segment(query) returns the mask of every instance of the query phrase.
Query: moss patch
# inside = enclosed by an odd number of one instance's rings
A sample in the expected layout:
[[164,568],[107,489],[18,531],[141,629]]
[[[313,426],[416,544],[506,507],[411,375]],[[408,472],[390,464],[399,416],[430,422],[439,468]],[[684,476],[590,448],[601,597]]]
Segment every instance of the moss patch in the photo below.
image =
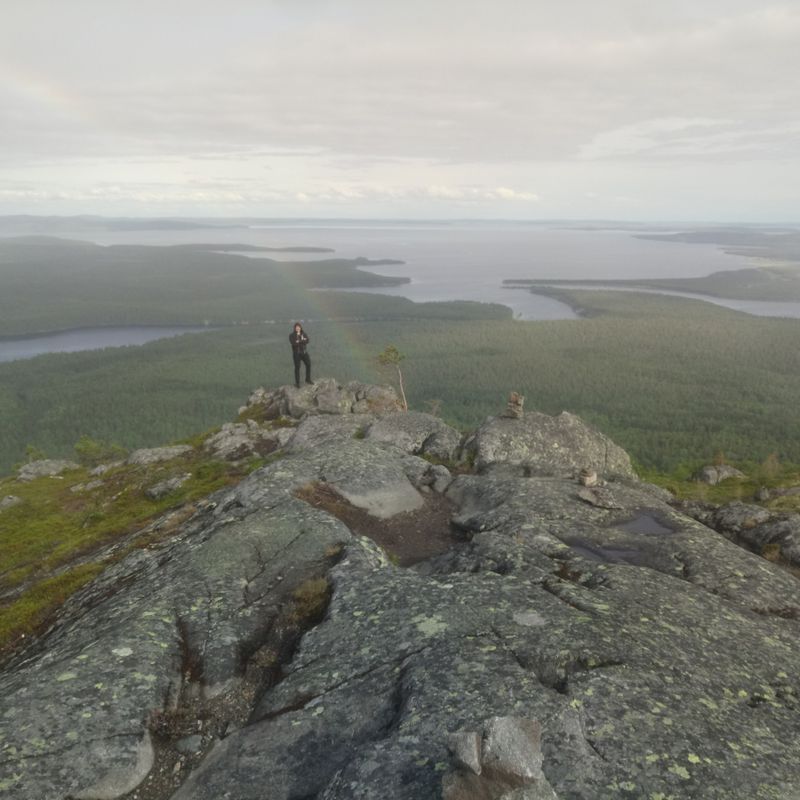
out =
[[[198,448],[187,456],[148,466],[121,465],[95,477],[83,468],[56,477],[44,477],[26,483],[10,478],[0,481],[0,496],[13,494],[21,498],[22,503],[0,512],[0,657],[24,637],[39,630],[65,600],[99,573],[108,564],[121,558],[135,546],[146,546],[169,537],[195,510],[191,502],[226,486],[233,485],[264,463],[264,459],[254,459],[243,465],[233,465],[211,459]],[[157,501],[145,494],[147,488],[170,478],[188,473],[192,476],[181,486]],[[186,513],[173,513],[155,530],[146,530],[150,524],[172,509],[186,508]],[[131,538],[131,545],[108,553],[109,546]]]

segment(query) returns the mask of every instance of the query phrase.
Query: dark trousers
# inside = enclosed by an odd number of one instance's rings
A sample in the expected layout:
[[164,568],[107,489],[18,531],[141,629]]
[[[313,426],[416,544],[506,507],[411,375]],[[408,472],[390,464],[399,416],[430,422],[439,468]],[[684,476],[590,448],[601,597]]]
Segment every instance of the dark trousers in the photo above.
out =
[[302,361],[305,365],[305,379],[307,383],[311,383],[311,363],[309,355],[306,353],[299,353],[293,352],[294,366],[295,384],[300,384],[300,365]]

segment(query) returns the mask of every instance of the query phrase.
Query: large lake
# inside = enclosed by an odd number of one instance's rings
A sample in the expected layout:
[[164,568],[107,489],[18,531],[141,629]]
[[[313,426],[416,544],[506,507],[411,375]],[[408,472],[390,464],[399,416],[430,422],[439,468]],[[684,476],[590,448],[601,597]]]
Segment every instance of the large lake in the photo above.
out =
[[[290,261],[337,257],[404,260],[403,265],[374,269],[383,274],[408,276],[412,283],[373,291],[407,297],[415,301],[464,300],[505,303],[521,319],[574,319],[574,312],[564,303],[525,291],[503,288],[502,281],[507,278],[534,278],[554,280],[702,277],[713,272],[751,267],[754,263],[745,257],[726,254],[715,245],[657,241],[635,238],[638,231],[568,227],[539,223],[498,223],[330,222],[284,222],[251,224],[242,227],[192,230],[57,232],[58,236],[92,241],[103,245],[122,244],[155,245],[210,243],[226,246],[239,243],[269,247],[329,247],[334,253],[255,253],[249,255]],[[85,349],[81,344],[96,347],[143,343],[158,337],[152,329],[74,331],[75,340],[59,339],[72,349]],[[729,307],[757,314],[800,316],[800,304],[752,303],[703,298]],[[0,342],[0,361],[9,360],[7,346],[24,347],[24,341]]]
[[[251,253],[250,257],[267,257],[283,260],[309,260],[335,257],[353,258],[360,257],[401,259],[404,265],[372,269],[381,274],[407,276],[412,282],[398,287],[362,290],[406,297],[414,301],[463,300],[501,303],[511,308],[516,318],[532,320],[575,318],[573,311],[564,303],[524,291],[503,288],[503,278],[530,278],[554,280],[662,278],[702,277],[714,272],[747,268],[760,262],[727,253],[714,244],[690,244],[637,238],[636,234],[648,233],[644,226],[627,230],[586,226],[507,222],[448,222],[444,223],[336,221],[324,223],[300,220],[292,222],[248,223],[246,227],[180,231],[123,231],[73,235],[102,244],[148,244],[157,245],[205,242],[223,245],[240,243],[271,247],[329,247],[334,253],[311,254]],[[700,299],[754,315],[800,317],[800,303],[777,303],[731,300],[695,295]]]
[[79,329],[35,336],[0,339],[0,363],[28,358],[47,353],[65,353],[121,346],[141,345],[154,340],[185,334],[210,330],[203,327],[168,327],[164,326],[144,327],[131,326],[127,327],[107,327]]

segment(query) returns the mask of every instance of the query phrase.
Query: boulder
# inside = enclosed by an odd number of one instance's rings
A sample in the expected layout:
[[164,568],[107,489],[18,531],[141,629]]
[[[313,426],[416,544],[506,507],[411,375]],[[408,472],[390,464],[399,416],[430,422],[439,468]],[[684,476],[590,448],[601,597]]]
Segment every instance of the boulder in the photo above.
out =
[[387,413],[380,416],[367,428],[366,437],[372,441],[389,444],[415,455],[424,455],[445,461],[454,461],[457,457],[461,441],[461,434],[436,417],[425,413],[409,411]]
[[28,482],[41,477],[48,477],[59,476],[64,472],[70,470],[78,469],[80,465],[74,462],[68,460],[48,459],[44,459],[25,464],[18,469],[17,480]]
[[290,451],[296,453],[313,449],[327,443],[348,441],[363,434],[365,423],[369,420],[361,415],[343,415],[338,417],[316,416],[309,416],[301,421],[288,441],[287,446]]
[[248,420],[243,423],[225,423],[219,431],[204,441],[203,449],[215,458],[230,461],[237,461],[258,456],[266,455],[277,449],[279,445],[274,431],[263,428],[253,420]]
[[151,448],[144,448],[136,450],[128,457],[127,463],[131,465],[142,466],[148,466],[153,464],[171,460],[191,453],[195,449],[189,445],[174,445],[165,447]]
[[23,502],[21,498],[17,496],[13,495],[6,495],[0,499],[0,511],[16,506]]
[[83,483],[76,484],[70,487],[70,492],[78,494],[76,493],[90,492],[104,485],[104,481],[100,478]]
[[498,465],[522,467],[528,475],[577,476],[582,469],[592,470],[601,476],[629,478],[635,477],[628,454],[608,438],[568,412],[553,417],[537,412],[530,412],[518,419],[504,418],[489,418],[466,443],[466,449],[473,459],[478,470],[482,471]]
[[99,465],[89,471],[89,475],[93,477],[99,477],[105,474],[111,470],[123,466],[126,462],[123,460],[118,460],[108,463]]
[[346,388],[338,386],[333,379],[325,379],[316,386],[313,399],[315,410],[322,414],[350,414],[356,399],[355,395]]
[[353,413],[369,413],[378,415],[404,410],[402,403],[395,389],[391,386],[366,384],[357,382],[351,382],[347,384],[348,390],[353,393],[356,399],[353,409]]
[[703,467],[693,475],[693,480],[711,485],[717,485],[723,481],[734,478],[739,479],[746,479],[746,475],[737,469],[729,465],[721,464],[723,465],[708,465]]
[[150,499],[157,501],[162,499],[171,493],[182,487],[191,477],[191,473],[186,473],[159,482],[149,487],[144,490],[145,495]]

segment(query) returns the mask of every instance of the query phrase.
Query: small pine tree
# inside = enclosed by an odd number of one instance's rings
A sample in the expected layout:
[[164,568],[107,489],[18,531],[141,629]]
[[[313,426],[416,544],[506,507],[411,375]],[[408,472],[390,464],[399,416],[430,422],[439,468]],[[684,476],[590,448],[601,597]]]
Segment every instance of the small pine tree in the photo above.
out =
[[408,406],[404,389],[403,375],[399,364],[405,359],[405,355],[401,353],[394,345],[389,345],[377,356],[377,360],[380,366],[386,368],[393,368],[396,370],[403,409],[408,412]]
[[28,463],[46,459],[47,457],[43,450],[34,445],[28,444],[25,451],[26,459]]
[[85,466],[96,466],[102,463],[122,459],[127,455],[127,451],[123,448],[116,444],[93,440],[90,436],[83,435],[73,447],[79,462]]
[[762,477],[767,480],[775,480],[781,472],[782,468],[777,452],[771,452],[762,463],[760,469]]

